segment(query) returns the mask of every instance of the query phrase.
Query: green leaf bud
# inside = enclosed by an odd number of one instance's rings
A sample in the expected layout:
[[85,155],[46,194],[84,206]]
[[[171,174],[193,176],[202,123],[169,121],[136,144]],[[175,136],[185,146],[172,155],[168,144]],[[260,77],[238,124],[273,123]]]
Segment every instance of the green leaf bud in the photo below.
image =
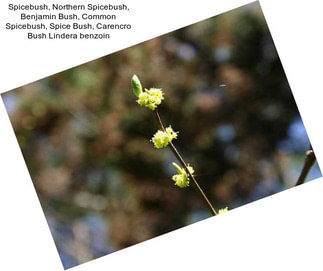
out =
[[181,167],[180,169],[179,165],[177,165],[174,161],[172,164],[174,168],[178,173],[178,174],[182,174],[183,173]]
[[134,95],[137,97],[139,97],[139,96],[142,92],[142,88],[139,78],[135,75],[134,74],[131,80],[131,83]]

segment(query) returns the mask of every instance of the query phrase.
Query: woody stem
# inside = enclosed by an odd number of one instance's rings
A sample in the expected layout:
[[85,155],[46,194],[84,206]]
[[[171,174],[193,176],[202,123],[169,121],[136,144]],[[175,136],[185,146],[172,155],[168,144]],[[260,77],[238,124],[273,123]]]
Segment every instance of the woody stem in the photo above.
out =
[[[187,165],[182,157],[171,141],[168,146],[170,148],[174,155],[185,170],[189,176],[192,181],[194,189],[196,190],[206,204],[212,216],[218,215],[217,214],[215,210],[207,197],[199,185],[195,178],[190,172],[187,167]],[[154,111],[153,109],[153,114],[160,130],[165,131],[165,129],[158,112],[156,108]]]
[[306,156],[304,164],[300,175],[295,186],[297,186],[301,184],[303,184],[310,169],[314,163],[316,158],[315,157],[314,150],[313,152],[311,145],[309,149],[306,153]]

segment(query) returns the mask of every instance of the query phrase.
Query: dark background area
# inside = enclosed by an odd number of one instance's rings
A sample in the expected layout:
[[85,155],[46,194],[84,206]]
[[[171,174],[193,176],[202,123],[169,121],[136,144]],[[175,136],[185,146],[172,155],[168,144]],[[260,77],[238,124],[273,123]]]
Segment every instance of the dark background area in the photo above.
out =
[[[171,125],[180,134],[174,143],[187,162],[193,165],[199,183],[217,210],[227,206],[231,209],[294,186],[301,171],[309,141],[271,37],[258,3],[254,3],[212,18],[27,85],[4,94],[3,98],[34,184],[65,268],[79,264],[209,217],[207,208],[192,187],[181,189],[173,185],[171,177],[175,172],[171,164],[175,159],[168,149],[155,150],[150,140],[157,128],[150,109],[138,107],[129,81],[134,73],[138,75],[144,87],[161,87],[165,94],[165,99],[159,108],[164,125]],[[316,163],[306,179],[310,180],[322,176]]]

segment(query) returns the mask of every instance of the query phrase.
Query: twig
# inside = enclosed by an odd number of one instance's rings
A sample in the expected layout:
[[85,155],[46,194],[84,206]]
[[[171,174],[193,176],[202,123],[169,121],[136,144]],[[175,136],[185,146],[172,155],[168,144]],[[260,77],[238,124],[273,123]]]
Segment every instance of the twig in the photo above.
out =
[[[190,172],[188,169],[186,164],[182,157],[177,150],[171,141],[168,146],[169,146],[174,155],[180,163],[187,173],[192,180],[193,181],[193,185],[195,189],[200,195],[204,201],[207,205],[209,210],[212,215],[213,216],[217,215],[216,211],[215,210],[211,204],[209,200],[197,182],[195,178]],[[153,114],[157,123],[158,127],[163,131],[165,131],[165,129],[158,112],[156,108],[154,111],[153,109]]]
[[312,149],[312,145],[309,150],[306,152],[306,156],[304,164],[300,175],[295,186],[297,186],[301,184],[303,184],[310,169],[314,163],[316,158],[313,150]]

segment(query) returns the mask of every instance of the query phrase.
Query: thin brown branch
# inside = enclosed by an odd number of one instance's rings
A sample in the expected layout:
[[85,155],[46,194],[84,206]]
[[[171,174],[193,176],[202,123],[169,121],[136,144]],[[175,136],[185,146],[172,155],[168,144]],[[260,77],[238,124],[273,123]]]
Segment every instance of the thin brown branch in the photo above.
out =
[[[212,215],[213,216],[217,215],[216,211],[215,210],[207,197],[199,185],[194,176],[190,173],[184,160],[175,147],[171,141],[168,146],[170,148],[174,155],[185,170],[193,182],[193,186],[198,193],[202,198],[206,204],[209,210]],[[165,131],[165,129],[158,112],[156,108],[153,112],[153,114],[157,123],[159,128],[163,131]]]
[[300,175],[295,186],[302,184],[303,184],[309,171],[314,163],[316,158],[313,149],[312,151],[312,147],[310,147],[310,149],[306,152],[306,156],[304,164]]

